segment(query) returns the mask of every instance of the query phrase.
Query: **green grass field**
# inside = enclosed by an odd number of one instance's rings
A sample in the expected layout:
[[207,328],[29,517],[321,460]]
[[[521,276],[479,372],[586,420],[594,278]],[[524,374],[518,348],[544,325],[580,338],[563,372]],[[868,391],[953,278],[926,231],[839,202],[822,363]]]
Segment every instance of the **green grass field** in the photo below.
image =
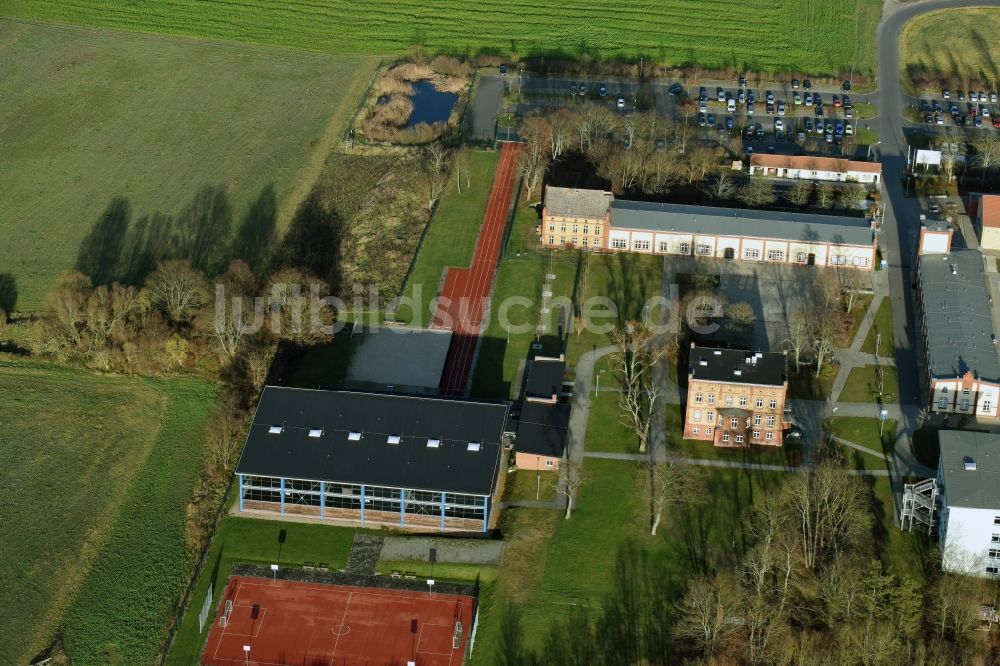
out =
[[[852,368],[838,399],[845,402],[876,402],[875,388],[877,384],[876,365],[867,365],[865,366]],[[898,397],[898,375],[895,367],[886,365],[884,369],[883,402],[892,402]]]
[[170,232],[184,221],[183,213],[203,188],[211,188],[228,206],[225,231],[251,241],[286,223],[311,187],[373,73],[377,60],[370,57],[341,57],[262,46],[245,46],[0,19],[0,51],[3,55],[4,75],[0,80],[0,148],[5,167],[0,173],[4,204],[0,209],[0,272],[11,272],[17,283],[17,310],[35,310],[59,273],[78,266],[114,279],[130,273],[137,256],[162,249]]
[[0,541],[0,556],[6,564],[0,576],[0,603],[19,612],[0,615],[0,662],[25,663],[42,649],[63,624],[65,648],[76,663],[99,663],[113,652],[129,663],[151,663],[174,604],[183,587],[189,561],[184,526],[188,501],[201,463],[202,423],[214,393],[210,385],[191,379],[151,380],[103,376],[42,364],[0,362],[0,420],[4,425],[5,464],[0,472],[0,519],[8,536]]
[[410,307],[400,307],[397,312],[397,320],[429,327],[433,319],[430,306],[442,283],[445,269],[450,266],[465,267],[469,266],[482,223],[498,159],[498,152],[476,151],[472,153],[472,166],[470,184],[458,192],[454,177],[450,179],[427,230],[411,274],[405,286],[404,295],[420,308],[418,318]]
[[880,333],[878,355],[885,357],[892,357],[894,353],[892,338],[892,312],[890,299],[886,298],[880,304],[871,327],[860,350],[865,353],[876,354],[876,337]]
[[974,82],[993,82],[994,86],[1000,77],[1000,45],[995,38],[1000,26],[1000,8],[966,7],[926,13],[910,21],[903,27],[900,37],[900,65],[904,74],[918,84],[922,78],[955,77],[968,85]]
[[724,6],[690,0],[632,0],[559,3],[555,0],[537,2],[483,3],[472,0],[432,0],[418,4],[400,0],[363,4],[339,0],[301,0],[293,4],[256,0],[175,0],[159,3],[120,3],[107,0],[7,0],[4,11],[17,16],[151,32],[283,45],[340,53],[401,53],[416,43],[433,52],[506,54],[639,59],[640,55],[672,66],[693,63],[706,67],[741,67],[781,71],[800,70],[815,74],[849,70],[853,64],[859,73],[874,72],[874,32],[882,5],[876,0],[857,0],[828,4],[817,0],[785,0],[779,4],[759,0]]

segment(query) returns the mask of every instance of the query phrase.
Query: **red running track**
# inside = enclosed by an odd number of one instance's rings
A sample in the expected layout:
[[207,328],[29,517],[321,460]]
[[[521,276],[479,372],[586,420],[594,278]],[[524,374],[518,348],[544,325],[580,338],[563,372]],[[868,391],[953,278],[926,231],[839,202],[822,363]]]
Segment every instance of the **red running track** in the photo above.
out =
[[492,289],[511,199],[514,191],[521,144],[505,143],[501,148],[499,162],[470,268],[448,268],[433,322],[433,328],[452,330],[453,334],[439,385],[441,393],[449,395],[460,395],[464,393],[481,331],[487,299]]
[[[367,666],[413,662],[420,666],[462,666],[473,621],[474,599],[468,596],[347,586],[234,576],[230,578],[208,637],[200,663],[205,666]],[[232,610],[224,626],[221,618],[227,601],[232,601]]]

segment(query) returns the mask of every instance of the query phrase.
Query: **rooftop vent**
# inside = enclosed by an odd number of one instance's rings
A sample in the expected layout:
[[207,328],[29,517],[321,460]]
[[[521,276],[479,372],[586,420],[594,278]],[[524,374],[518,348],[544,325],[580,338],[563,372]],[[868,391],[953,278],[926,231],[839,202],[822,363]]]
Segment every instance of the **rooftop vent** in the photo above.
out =
[[314,428],[309,430],[308,436],[312,438],[318,438],[322,436],[323,432],[322,428]]
[[393,445],[398,445],[401,441],[401,437],[398,435],[390,434],[387,438],[387,443]]
[[717,356],[721,356],[722,354],[722,353],[721,349],[716,349],[712,352]]
[[283,425],[271,425],[268,430],[269,434],[278,434],[282,433],[283,429]]
[[975,471],[977,468],[976,462],[972,457],[966,456],[963,460],[964,469],[968,471]]
[[441,444],[441,440],[436,438],[432,438],[427,440],[427,448],[439,448]]
[[740,376],[742,375],[742,371],[741,370],[737,368],[738,369],[734,369],[733,374],[736,376]]
[[348,435],[348,441],[360,441],[362,434],[360,431],[351,431]]
[[708,366],[708,361],[704,359],[702,359],[699,361],[699,365],[702,366]]
[[476,452],[480,451],[482,445],[478,442],[469,442],[467,445],[467,451]]

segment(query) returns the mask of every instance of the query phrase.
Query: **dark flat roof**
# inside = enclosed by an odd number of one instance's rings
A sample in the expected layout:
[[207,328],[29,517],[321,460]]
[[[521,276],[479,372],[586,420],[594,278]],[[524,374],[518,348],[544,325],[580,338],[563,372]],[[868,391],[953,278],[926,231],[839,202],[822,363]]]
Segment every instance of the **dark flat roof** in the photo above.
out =
[[689,373],[696,379],[710,381],[723,381],[737,383],[779,386],[783,385],[786,379],[786,354],[775,352],[756,352],[733,349],[720,349],[696,346],[691,348],[689,359]]
[[[476,402],[443,398],[342,391],[329,391],[267,386],[263,392],[236,471],[245,474],[486,495],[494,490],[501,456],[501,440],[508,413],[508,403]],[[323,432],[318,438],[309,436],[312,428]],[[479,451],[468,450],[471,442],[479,443]],[[281,433],[270,433],[271,426],[282,426]],[[437,448],[428,447],[428,440],[439,440]],[[351,433],[360,433],[360,439],[351,442]],[[399,443],[389,443],[390,436],[399,436]]]
[[565,361],[552,358],[537,357],[530,360],[527,369],[525,385],[525,397],[551,399],[553,395],[558,395],[561,390],[566,365]]
[[548,404],[524,402],[517,425],[515,447],[516,451],[532,454],[562,458],[566,447],[571,406],[566,404]]
[[[944,493],[949,507],[958,507],[1000,510],[1000,436],[989,433],[943,430],[938,433],[940,445],[940,474],[944,487]],[[966,469],[966,458],[974,463],[975,469]]]

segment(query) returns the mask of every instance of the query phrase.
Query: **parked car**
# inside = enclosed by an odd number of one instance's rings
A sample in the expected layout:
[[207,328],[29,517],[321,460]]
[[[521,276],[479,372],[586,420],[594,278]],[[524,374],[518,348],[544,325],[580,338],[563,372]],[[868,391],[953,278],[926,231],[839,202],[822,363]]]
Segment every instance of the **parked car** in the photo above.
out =
[[969,105],[969,113],[974,119],[978,114],[978,110],[977,106],[970,104]]
[[844,132],[844,127],[842,123],[841,122],[837,122],[835,126],[835,135],[842,135]]
[[934,120],[932,114],[928,113],[926,114],[925,115],[925,123],[928,124],[933,124]]
[[960,101],[965,101],[966,98],[963,90],[958,90],[956,94],[957,94],[957,99]]
[[818,93],[814,93],[813,98],[814,105],[821,105],[823,104],[820,93],[816,92]]
[[981,110],[980,115],[985,118],[990,116],[990,110],[988,106],[984,105],[981,108]]
[[943,107],[942,107],[941,103],[937,100],[933,100],[931,104],[932,104],[932,108],[935,113],[939,113],[941,112]]
[[697,118],[697,122],[699,127],[705,127],[707,123],[706,113],[699,113]]
[[707,101],[708,97],[708,94],[706,88],[702,87],[700,87],[699,92],[699,101]]
[[831,133],[827,133],[825,139],[827,143],[832,143],[835,136]]
[[679,83],[673,83],[668,89],[668,93],[672,95],[681,95],[684,91],[683,86]]
[[775,110],[774,104],[769,102],[766,105],[766,111],[769,115],[773,115]]
[[809,91],[807,90],[811,90],[811,82],[809,79],[805,79],[802,84],[803,89]]
[[978,101],[978,95],[976,91],[970,90],[968,93],[968,97],[969,101]]
[[843,107],[846,108],[852,108],[852,101],[849,95],[844,95],[842,98]]
[[730,113],[734,113],[736,110],[736,100],[730,96],[726,101],[727,103],[727,111]]
[[775,141],[778,142],[782,142],[785,140],[785,136],[783,131],[778,129],[775,133]]
[[852,88],[851,82],[849,81],[844,81],[842,87],[842,92],[847,93],[851,92]]
[[732,117],[727,117],[725,123],[726,129],[729,130],[733,130],[735,125],[734,120]]
[[[617,102],[617,109],[625,109],[625,97],[618,97]],[[701,105],[704,108],[706,105],[703,101]],[[702,108],[700,110],[704,111],[706,109]]]
[[722,87],[717,87],[717,93],[716,97],[718,102],[724,102],[726,99],[726,94]]
[[777,105],[777,112],[779,116],[784,116],[786,112],[786,108],[784,102],[779,102]]
[[791,427],[783,431],[783,438],[787,440],[790,439],[798,440],[803,438],[804,432],[800,427],[796,425],[792,425]]
[[749,115],[753,115],[754,113],[754,105],[753,101],[749,101],[747,105],[747,114]]
[[586,94],[587,87],[585,83],[580,83],[578,89],[578,94],[582,96]]
[[997,103],[998,99],[998,97],[997,93],[993,92],[992,91],[989,95],[989,99],[991,103]]
[[773,104],[775,100],[775,99],[774,95],[772,91],[768,90],[767,92],[766,90],[766,102],[769,104]]
[[815,115],[818,117],[823,117],[824,113],[823,108],[822,106],[816,106],[815,109]]
[[978,95],[980,101],[985,102],[989,99],[987,93],[983,91],[979,91]]
[[943,125],[944,123],[944,119],[942,114],[936,114],[934,118],[935,124],[939,125]]
[[832,99],[834,108],[841,108],[842,104],[842,102],[839,96],[835,95],[833,95]]
[[920,99],[920,107],[922,111],[926,112],[931,110],[930,104],[928,100],[924,99]]
[[809,118],[805,118],[803,122],[803,127],[807,132],[811,132],[813,129],[813,123],[811,119]]
[[746,79],[744,75],[740,75],[739,78],[739,86],[743,89],[746,85]]
[[942,92],[942,98],[945,100],[949,100],[951,99],[951,95],[949,90],[945,88]]
[[755,135],[757,140],[762,140],[766,137],[762,126],[758,123],[756,127]]
[[850,123],[846,123],[844,127],[844,131],[846,135],[853,136],[854,133],[854,129],[852,124]]
[[746,94],[744,90],[740,89],[737,95],[737,100],[739,104],[744,104],[746,101]]
[[793,90],[799,89],[800,83],[799,79],[795,78],[791,79],[791,83]]
[[793,96],[793,104],[796,105],[801,105],[802,103],[802,97],[799,92],[795,92]]
[[977,115],[974,119],[974,124],[976,128],[981,128],[983,125],[982,118],[978,116]]
[[710,127],[714,127],[716,124],[716,118],[714,114],[708,114],[707,117],[707,125]]
[[798,131],[797,137],[798,141],[803,142],[806,140],[806,133],[802,131]]
[[853,118],[853,109],[851,108],[845,108],[845,109],[844,113],[846,118],[850,119]]
[[756,97],[754,92],[755,91],[752,90],[748,91],[747,96],[748,103],[753,103],[756,101]]
[[602,83],[599,86],[599,88],[598,92],[600,97],[603,98],[606,96],[607,92],[607,88],[606,84]]
[[954,121],[956,126],[964,126],[966,122],[966,117],[962,115],[958,115],[954,117]]
[[806,93],[805,96],[804,101],[806,106],[812,106],[813,104],[813,97],[811,93]]
[[996,116],[994,116],[992,122],[994,128],[996,128],[1000,129],[1000,117]]
[[774,121],[774,126],[776,131],[784,129],[784,125],[782,119],[778,118],[777,117]]
[[957,105],[955,104],[951,104],[950,107],[949,112],[954,116],[958,115],[959,114],[959,110]]

